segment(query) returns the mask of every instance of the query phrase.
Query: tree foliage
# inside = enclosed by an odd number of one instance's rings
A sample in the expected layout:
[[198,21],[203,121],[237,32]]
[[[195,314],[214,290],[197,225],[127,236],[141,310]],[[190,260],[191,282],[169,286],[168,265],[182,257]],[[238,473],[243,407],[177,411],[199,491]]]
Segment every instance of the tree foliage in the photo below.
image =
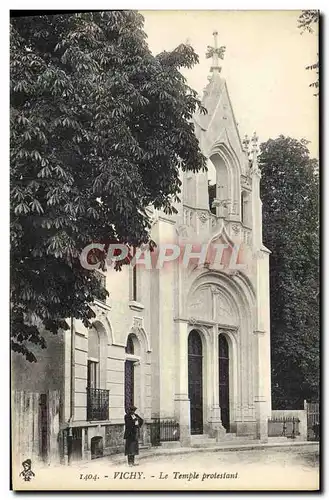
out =
[[179,169],[197,171],[206,167],[205,159],[199,149],[191,118],[196,109],[202,108],[195,91],[188,86],[179,68],[190,68],[199,61],[191,45],[181,45],[172,51],[153,56],[148,47],[143,29],[143,17],[133,10],[89,13],[45,15],[11,19],[10,69],[11,74],[11,333],[13,350],[22,353],[31,361],[36,360],[29,346],[34,343],[44,346],[42,327],[56,334],[60,328],[67,328],[64,318],[81,318],[88,327],[94,314],[90,306],[95,298],[105,298],[106,292],[93,272],[82,268],[79,261],[81,250],[92,242],[118,242],[135,246],[149,241],[150,222],[145,210],[150,204],[171,214],[180,189]]
[[310,158],[306,141],[280,136],[261,145],[260,163],[262,172],[261,193],[263,205],[263,223],[264,243],[271,250],[270,263],[271,335],[273,406],[279,408],[292,408],[301,407],[304,399],[317,398],[319,389],[319,190],[317,161]]
[[298,19],[298,28],[302,30],[302,32],[307,31],[311,33],[313,33],[314,32],[313,25],[318,22],[319,18],[319,11],[317,10],[304,10],[300,15]]
[[[304,10],[300,15],[297,22],[298,27],[301,31],[301,33],[307,32],[312,33],[314,32],[314,26],[319,24],[319,10]],[[306,66],[306,70],[315,70],[317,75],[319,75],[319,61],[310,65]],[[318,76],[316,81],[311,83],[309,86],[318,89],[319,87],[319,79]],[[318,96],[318,92],[313,95]]]

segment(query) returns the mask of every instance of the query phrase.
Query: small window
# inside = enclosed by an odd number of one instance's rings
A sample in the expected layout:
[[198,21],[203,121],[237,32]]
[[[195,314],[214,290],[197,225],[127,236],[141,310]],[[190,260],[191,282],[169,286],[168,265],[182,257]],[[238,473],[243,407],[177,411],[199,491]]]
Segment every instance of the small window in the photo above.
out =
[[[131,287],[130,300],[134,301],[138,301],[138,294],[137,290],[138,286],[137,281],[138,278],[137,273],[137,269],[136,265],[134,265],[132,266],[131,275]],[[134,246],[133,251],[133,255],[135,258],[136,253],[136,249]]]
[[135,301],[137,301],[137,270],[136,266],[137,265],[133,266],[132,279],[132,285],[133,291],[132,289],[133,294],[132,299]]
[[132,335],[129,335],[127,341],[125,352],[128,354],[134,354],[134,344],[133,340]]
[[192,330],[189,335],[188,340],[188,355],[191,356],[202,356],[202,343],[201,338],[199,334],[196,330]]
[[98,388],[99,376],[99,367],[100,345],[100,341],[98,331],[94,328],[90,328],[88,335],[88,350],[87,373],[87,386],[94,389]]
[[249,213],[250,207],[248,207],[249,203],[249,193],[245,191],[242,191],[241,194],[241,222],[244,224],[249,224],[249,218],[250,220]]
[[212,213],[216,215],[216,207],[212,205],[216,197],[216,184],[210,184],[210,181],[208,181],[208,189],[209,205],[209,209]]
[[[95,275],[97,279],[103,288],[104,287],[106,290],[106,278],[105,274],[97,270],[95,271]],[[101,302],[106,303],[106,298],[104,299],[97,299]]]
[[88,334],[88,358],[93,358],[93,360],[99,360],[100,346],[100,342],[99,335],[96,329],[94,328],[90,328]]

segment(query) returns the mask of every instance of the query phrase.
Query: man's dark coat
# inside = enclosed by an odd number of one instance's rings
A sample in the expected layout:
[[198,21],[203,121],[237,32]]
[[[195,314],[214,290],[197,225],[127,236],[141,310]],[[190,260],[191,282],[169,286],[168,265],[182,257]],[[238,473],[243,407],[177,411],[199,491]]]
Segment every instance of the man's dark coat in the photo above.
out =
[[[126,440],[125,449],[125,455],[139,455],[139,446],[138,442],[139,436],[139,432],[140,428],[143,424],[143,420],[139,415],[135,414],[136,419],[134,420],[131,414],[125,414],[125,426],[124,439]],[[137,418],[138,426],[135,423]]]

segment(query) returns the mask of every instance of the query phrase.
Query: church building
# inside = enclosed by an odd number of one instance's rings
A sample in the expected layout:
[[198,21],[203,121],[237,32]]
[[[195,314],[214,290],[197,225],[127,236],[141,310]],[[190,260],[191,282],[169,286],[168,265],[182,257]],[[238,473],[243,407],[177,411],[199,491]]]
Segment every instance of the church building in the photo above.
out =
[[172,438],[165,438],[165,422],[177,446],[191,446],[237,439],[266,441],[268,424],[271,413],[269,266],[269,251],[262,243],[262,203],[260,197],[260,172],[257,161],[258,144],[256,135],[241,140],[225,80],[222,76],[219,61],[223,56],[223,48],[217,46],[217,32],[209,54],[212,58],[211,76],[201,101],[208,113],[194,115],[195,132],[202,152],[212,164],[216,173],[213,196],[209,196],[208,172],[181,172],[182,189],[179,202],[174,204],[178,214],[168,215],[151,207],[149,211],[152,220],[151,237],[161,249],[161,243],[176,245],[182,250],[195,245],[211,245],[228,249],[240,248],[243,255],[243,264],[232,266],[209,260],[187,266],[182,265],[182,259],[173,260],[165,265],[149,269],[142,265],[126,266],[119,273],[109,266],[106,272],[98,271],[109,293],[107,301],[96,301],[93,306],[96,316],[90,329],[75,319],[70,320],[70,329],[55,336],[47,335],[47,349],[35,352],[39,362],[30,364],[17,354],[12,356],[13,390],[13,436],[20,450],[20,459],[40,457],[47,462],[94,458],[123,450],[124,409],[134,404],[145,421],[142,439],[143,446],[151,446],[154,441],[154,429],[159,425],[158,444]]

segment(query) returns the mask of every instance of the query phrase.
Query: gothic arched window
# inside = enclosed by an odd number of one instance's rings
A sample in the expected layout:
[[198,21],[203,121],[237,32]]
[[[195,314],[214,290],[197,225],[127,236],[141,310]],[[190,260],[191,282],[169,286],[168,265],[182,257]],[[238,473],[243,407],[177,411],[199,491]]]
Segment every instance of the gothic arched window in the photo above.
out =
[[246,191],[242,191],[241,194],[241,220],[242,224],[244,224],[248,225],[250,223],[249,206],[248,208],[249,202],[249,193]]
[[126,346],[125,351],[128,354],[134,354],[134,343],[132,334],[131,333],[128,337]]
[[188,338],[188,353],[189,355],[193,355],[202,356],[202,342],[199,334],[196,330],[192,330]]

